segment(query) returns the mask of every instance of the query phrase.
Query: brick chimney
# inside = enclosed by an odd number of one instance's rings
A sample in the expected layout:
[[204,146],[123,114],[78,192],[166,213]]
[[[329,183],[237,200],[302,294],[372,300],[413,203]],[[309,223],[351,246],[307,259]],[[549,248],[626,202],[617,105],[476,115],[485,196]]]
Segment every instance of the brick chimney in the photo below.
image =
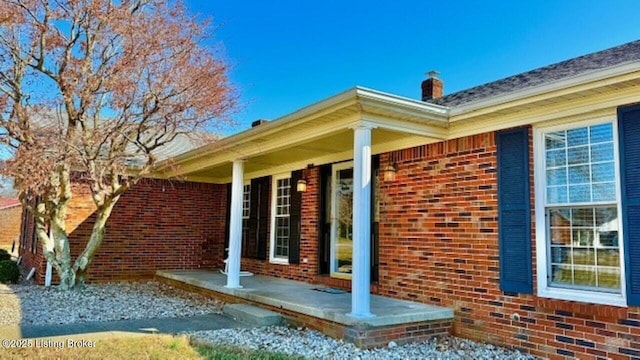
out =
[[438,78],[439,72],[435,71],[429,71],[427,74],[427,79],[422,82],[422,101],[427,101],[433,99],[437,99],[443,96],[443,82]]
[[264,119],[259,119],[254,121],[253,121],[251,125],[252,128],[268,122],[268,120]]

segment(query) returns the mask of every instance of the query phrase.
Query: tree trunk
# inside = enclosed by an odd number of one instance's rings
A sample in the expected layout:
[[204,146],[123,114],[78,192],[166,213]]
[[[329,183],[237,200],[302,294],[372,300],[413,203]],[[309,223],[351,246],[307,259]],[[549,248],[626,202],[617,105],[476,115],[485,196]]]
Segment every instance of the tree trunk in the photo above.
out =
[[50,230],[48,233],[42,215],[36,215],[36,233],[42,245],[43,254],[48,262],[54,267],[60,278],[60,283],[59,287],[65,291],[74,287],[76,277],[71,265],[71,257],[68,236],[65,230],[56,225],[56,221],[51,221],[50,226]]
[[106,230],[106,223],[117,200],[117,198],[110,201],[105,201],[105,204],[96,211],[96,217],[90,238],[85,248],[75,261],[73,268],[76,278],[75,287],[80,288],[84,287],[87,270],[93,259],[95,254],[102,244]]
[[57,272],[60,278],[60,282],[59,287],[62,290],[68,290],[72,289],[76,287],[76,275],[72,269],[70,265],[68,266],[64,266]]
[[87,271],[97,251],[100,247],[103,241],[106,230],[106,223],[116,202],[112,200],[96,211],[96,218],[90,238],[84,250],[72,265],[68,235],[65,228],[65,222],[63,214],[67,211],[59,207],[55,207],[50,210],[51,219],[49,224],[50,228],[48,233],[43,216],[36,216],[36,229],[37,235],[42,245],[44,255],[47,261],[51,263],[60,279],[59,288],[63,290],[80,289],[84,288]]
[[[70,250],[69,238],[66,228],[66,216],[69,204],[72,197],[71,182],[68,169],[60,166],[57,173],[52,176],[52,190],[53,196],[47,199],[42,199],[32,210],[36,219],[36,233],[42,245],[43,253],[48,262],[53,266],[60,279],[59,289],[68,290],[83,286],[86,272],[86,265],[80,272],[73,265]],[[98,216],[91,239],[95,237],[96,229],[101,241],[104,234],[104,225],[111,211],[112,205],[104,217],[104,211],[98,210]],[[88,246],[93,243],[90,239]]]
[[68,235],[65,228],[66,226],[65,217],[67,204],[62,205],[63,209],[58,209],[52,217],[50,228],[50,235],[53,239],[56,261],[59,265],[58,273],[60,277],[60,288],[66,290],[73,288],[75,284],[75,274],[72,269],[72,262]]

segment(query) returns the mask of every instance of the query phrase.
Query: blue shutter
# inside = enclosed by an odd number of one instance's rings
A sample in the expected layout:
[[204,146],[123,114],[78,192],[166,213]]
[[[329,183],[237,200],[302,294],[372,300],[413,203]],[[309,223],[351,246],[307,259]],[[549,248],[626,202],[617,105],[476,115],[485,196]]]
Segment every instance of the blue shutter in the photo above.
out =
[[619,140],[622,206],[622,213],[626,271],[627,293],[628,305],[640,306],[640,105],[618,108],[618,132]]
[[256,236],[257,236],[257,259],[264,260],[268,259],[268,254],[269,234],[268,229],[270,220],[269,216],[270,206],[270,201],[271,177],[267,176],[259,179],[257,189],[257,199],[259,203],[255,203],[258,210],[257,216],[258,216]]
[[505,292],[526,293],[532,293],[532,269],[530,209],[529,136],[527,127],[496,132],[498,187],[498,223],[500,274],[500,289]]
[[301,222],[302,218],[301,214],[302,208],[302,193],[297,191],[297,182],[304,177],[302,177],[302,170],[298,170],[291,173],[290,184],[291,187],[290,192],[290,212],[289,219],[290,223],[289,236],[289,264],[300,264],[300,251],[301,229]]

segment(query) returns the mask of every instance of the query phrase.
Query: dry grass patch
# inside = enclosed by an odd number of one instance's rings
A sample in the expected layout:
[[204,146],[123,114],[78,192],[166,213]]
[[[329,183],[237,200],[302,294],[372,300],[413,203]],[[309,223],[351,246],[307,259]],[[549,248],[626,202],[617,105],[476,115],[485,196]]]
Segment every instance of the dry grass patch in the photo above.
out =
[[139,335],[135,334],[130,336],[100,339],[89,336],[90,341],[95,341],[95,347],[68,347],[66,341],[63,337],[51,338],[52,342],[64,342],[64,346],[60,348],[51,348],[35,347],[38,340],[42,345],[42,340],[36,339],[23,340],[23,343],[30,340],[31,347],[19,348],[0,349],[0,359],[25,359],[48,360],[56,359],[85,360],[155,359],[153,360],[174,359],[189,360],[193,359],[254,360],[278,360],[301,359],[299,357],[273,353],[262,350],[251,350],[238,347],[222,345],[214,345],[198,342],[191,343],[188,337],[184,336],[156,335]]
[[34,346],[18,349],[0,349],[0,359],[36,359],[41,360],[48,359],[68,359],[72,360],[99,359],[159,359],[202,359],[196,350],[192,348],[187,337],[175,337],[167,335],[155,335],[153,336],[140,336],[95,340],[95,348],[70,348],[66,346],[66,340],[63,348],[38,348]]

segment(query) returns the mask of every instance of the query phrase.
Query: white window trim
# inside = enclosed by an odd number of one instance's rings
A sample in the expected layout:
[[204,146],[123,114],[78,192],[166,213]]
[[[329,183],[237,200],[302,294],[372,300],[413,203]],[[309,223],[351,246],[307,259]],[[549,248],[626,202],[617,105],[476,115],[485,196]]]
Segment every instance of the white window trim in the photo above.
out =
[[330,276],[335,278],[352,279],[352,274],[338,272],[336,268],[337,259],[336,255],[337,247],[337,220],[339,216],[338,213],[339,211],[337,201],[337,174],[340,170],[353,169],[353,161],[349,161],[338,163],[332,165],[331,174],[331,227],[330,240],[330,264],[329,268]]
[[[249,219],[250,218],[251,208],[251,193],[253,189],[251,189],[251,181],[249,180],[250,181],[245,181],[243,184],[243,207],[242,205],[243,210],[242,219],[245,220]],[[244,206],[244,202],[245,188],[248,184],[249,188],[249,198],[248,205],[249,205],[248,210],[248,214],[246,217],[244,214],[245,207]]]
[[[608,117],[553,126],[541,126],[533,128],[535,205],[537,277],[537,295],[541,297],[623,307],[627,307],[626,292],[626,274],[624,258],[625,253],[622,220],[619,153],[618,147],[617,118]],[[621,294],[615,294],[593,291],[550,287],[547,279],[548,275],[547,230],[545,205],[546,193],[545,152],[544,133],[594,125],[611,122],[613,130],[614,159],[616,187],[616,201],[617,201],[620,256],[621,284]]]
[[[269,259],[270,263],[284,265],[289,265],[289,261],[288,258],[278,257],[275,256],[275,236],[277,196],[277,188],[278,180],[282,179],[291,178],[291,173],[290,172],[286,173],[283,173],[272,176],[271,203],[271,215],[270,238],[270,246]],[[290,183],[291,188],[290,191],[294,191],[292,184]]]

